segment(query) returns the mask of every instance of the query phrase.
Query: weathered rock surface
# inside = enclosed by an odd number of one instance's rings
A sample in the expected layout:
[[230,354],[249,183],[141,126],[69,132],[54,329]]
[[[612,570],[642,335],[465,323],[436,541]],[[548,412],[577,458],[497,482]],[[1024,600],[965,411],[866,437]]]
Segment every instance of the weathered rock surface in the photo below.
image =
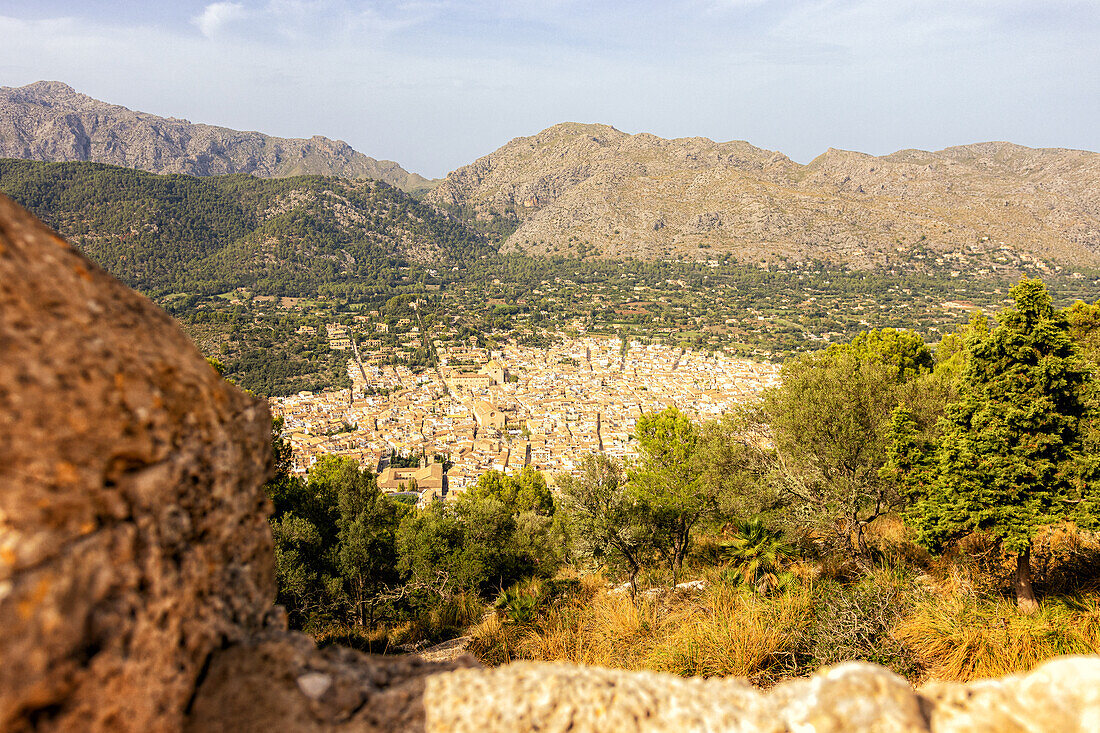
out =
[[373,731],[753,731],[783,733],[862,731],[881,733],[989,731],[1082,733],[1100,730],[1100,656],[1052,660],[1029,674],[966,685],[934,685],[917,692],[902,679],[873,664],[849,663],[761,692],[740,679],[708,680],[541,663],[520,663],[486,671],[467,656],[437,664],[418,656],[373,657],[339,647],[318,651],[309,637],[285,631],[285,615],[270,605],[274,594],[271,542],[261,485],[267,475],[269,418],[264,405],[221,381],[165,313],[119,284],[18,207],[0,195],[0,730],[258,732]]
[[922,690],[922,705],[928,712],[934,733],[1052,733],[1083,733],[1100,730],[1100,657],[1067,657],[1045,663],[1028,674],[967,684],[935,684]]
[[375,178],[407,191],[433,185],[432,181],[407,171],[393,161],[375,159],[358,152],[345,143],[318,136],[307,139],[286,139],[137,112],[83,95],[61,82],[42,81],[16,88],[0,87],[0,157],[50,161],[94,161],[160,173],[181,173],[200,176],[248,173],[267,178],[309,174],[356,178]]
[[428,733],[492,733],[535,729],[547,733],[594,733],[602,731],[773,733],[849,733],[1083,733],[1100,730],[1100,657],[1073,657],[1050,661],[1028,674],[964,685],[938,685],[917,692],[905,680],[874,664],[851,662],[821,671],[811,679],[788,681],[764,693],[738,679],[685,679],[666,674],[609,670],[542,663],[518,663],[492,670],[461,670],[427,677],[424,694],[425,723]]
[[[350,715],[371,694],[385,688],[402,705],[369,705],[354,720],[390,723],[416,719],[401,680],[419,678],[429,666],[422,660],[377,661],[349,650],[318,653],[308,638],[279,631],[271,605],[274,595],[273,551],[263,487],[270,458],[270,418],[265,404],[231,387],[214,372],[168,315],[109,276],[6,197],[0,200],[0,730],[180,731],[193,707],[196,719],[210,722],[212,710],[232,720],[232,699],[250,703],[253,716],[272,710],[279,680],[291,680],[286,705],[299,705],[302,720],[320,727]],[[325,691],[300,679],[315,671],[332,676]],[[232,683],[196,688],[203,678],[221,680],[232,669]],[[268,695],[231,698],[243,689]]]
[[269,462],[268,413],[264,404],[230,387],[210,368],[169,316],[98,268],[5,197],[0,196],[0,611],[0,730],[31,724],[42,729],[170,729],[178,726],[200,670],[213,648],[243,637],[243,629],[259,626],[274,594],[272,548],[261,487]]
[[425,713],[423,698],[425,680],[442,671],[477,665],[470,656],[445,664],[429,662],[415,655],[391,657],[368,656],[348,649],[332,648],[317,652],[311,639],[303,634],[266,633],[215,655],[190,710],[186,730],[190,733],[250,733],[344,731],[383,733],[390,731],[423,730]]
[[468,206],[481,213],[516,214],[521,225],[507,241],[507,248],[541,254],[577,254],[582,250],[613,256],[709,260],[727,252],[746,262],[772,261],[778,254],[796,261],[823,260],[863,267],[939,262],[963,271],[1015,267],[1026,257],[1085,264],[1100,263],[1100,154],[1089,151],[1028,148],[1008,143],[980,143],[934,152],[907,150],[880,157],[831,149],[806,165],[742,141],[718,142],[703,138],[664,139],[648,134],[630,135],[607,125],[562,123],[531,136],[517,138],[488,155],[449,174],[427,199],[436,203]]

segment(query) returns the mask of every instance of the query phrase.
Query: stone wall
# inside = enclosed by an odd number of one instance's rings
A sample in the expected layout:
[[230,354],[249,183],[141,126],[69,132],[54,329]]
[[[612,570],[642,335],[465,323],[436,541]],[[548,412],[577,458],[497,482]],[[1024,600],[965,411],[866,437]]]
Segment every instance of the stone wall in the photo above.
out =
[[310,638],[288,631],[274,598],[273,554],[262,487],[269,467],[269,418],[265,405],[221,381],[168,315],[109,276],[20,208],[0,195],[0,731],[498,731],[717,730],[740,731],[1100,731],[1100,658],[1052,661],[1029,675],[965,686],[944,685],[915,692],[904,680],[872,664],[847,664],[778,686],[765,694],[738,680],[711,680],[528,663],[485,671],[470,658],[435,664],[416,657],[373,657],[344,649],[316,650]]

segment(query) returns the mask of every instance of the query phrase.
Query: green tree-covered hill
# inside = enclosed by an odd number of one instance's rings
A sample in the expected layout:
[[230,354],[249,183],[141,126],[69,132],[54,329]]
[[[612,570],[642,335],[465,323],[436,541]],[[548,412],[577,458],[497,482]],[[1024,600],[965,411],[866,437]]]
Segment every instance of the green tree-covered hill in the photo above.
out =
[[[158,298],[171,293],[210,295],[246,285],[256,293],[287,296],[320,295],[352,298],[391,286],[406,277],[429,278],[428,269],[444,269],[494,253],[486,238],[451,216],[375,179],[352,180],[310,176],[271,180],[242,175],[197,178],[183,175],[159,175],[96,163],[53,163],[0,159],[0,190],[29,209],[129,285]],[[398,270],[411,265],[411,273]]]

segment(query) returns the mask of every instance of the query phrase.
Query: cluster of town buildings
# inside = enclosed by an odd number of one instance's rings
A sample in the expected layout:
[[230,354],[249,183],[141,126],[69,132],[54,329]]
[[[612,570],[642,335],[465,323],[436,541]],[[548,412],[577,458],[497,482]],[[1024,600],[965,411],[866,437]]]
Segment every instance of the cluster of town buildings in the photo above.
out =
[[[376,473],[383,491],[419,493],[421,501],[459,495],[488,471],[518,472],[528,465],[552,477],[574,471],[585,454],[600,451],[627,461],[637,456],[637,441],[631,436],[640,415],[673,405],[697,419],[706,420],[758,399],[764,389],[779,384],[777,365],[653,344],[625,343],[617,337],[584,337],[559,341],[549,349],[509,345],[492,352],[470,346],[437,346],[440,367],[417,373],[403,366],[384,365],[364,348],[355,348],[347,366],[353,388],[272,399],[273,413],[284,420],[284,435],[293,447],[294,470],[303,474],[323,454],[347,455]],[[391,456],[423,456],[416,466],[404,468],[391,465]]]

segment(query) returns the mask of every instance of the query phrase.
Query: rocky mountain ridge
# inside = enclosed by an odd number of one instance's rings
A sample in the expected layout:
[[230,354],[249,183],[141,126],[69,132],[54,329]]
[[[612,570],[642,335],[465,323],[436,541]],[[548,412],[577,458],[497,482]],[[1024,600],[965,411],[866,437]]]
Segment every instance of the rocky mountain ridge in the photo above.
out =
[[[504,215],[519,223],[503,249],[541,255],[624,257],[705,261],[729,257],[746,263],[823,261],[860,268],[936,267],[980,276],[1001,271],[1011,274],[1022,261],[1054,266],[1100,267],[1100,154],[1081,150],[1034,149],[1003,142],[978,143],[936,151],[904,150],[882,156],[832,149],[805,165],[743,141],[717,142],[702,137],[665,139],[647,133],[629,134],[606,125],[569,122],[520,138],[451,173],[428,194],[428,202],[482,218]],[[135,112],[82,95],[60,82],[39,82],[18,88],[0,87],[0,157],[61,161],[97,161],[150,171],[205,176],[238,172],[269,178],[308,174],[380,179],[405,191],[430,188],[437,183],[408,172],[392,161],[377,161],[329,138],[285,139]]]
[[108,163],[158,173],[181,173],[199,176],[246,173],[266,178],[279,178],[305,174],[377,179],[407,191],[430,187],[434,182],[407,171],[393,161],[375,159],[353,150],[347,143],[318,136],[307,139],[289,139],[153,115],[104,102],[78,92],[62,82],[42,81],[20,87],[0,87],[0,157],[48,161],[88,161]]
[[960,269],[996,270],[1004,248],[1041,260],[1084,265],[1100,265],[1100,154],[1078,150],[1029,148],[1004,142],[979,143],[937,151],[903,150],[883,157],[832,149],[805,165],[742,141],[718,143],[705,138],[664,139],[648,134],[627,134],[607,125],[561,123],[532,136],[517,138],[490,154],[449,174],[428,196],[428,201],[467,208],[479,214],[514,214],[521,223],[506,248],[540,254],[594,254],[617,257],[711,259],[726,253],[745,262],[773,261],[779,256],[796,261],[826,260],[858,267],[889,266],[920,260],[960,263]]

